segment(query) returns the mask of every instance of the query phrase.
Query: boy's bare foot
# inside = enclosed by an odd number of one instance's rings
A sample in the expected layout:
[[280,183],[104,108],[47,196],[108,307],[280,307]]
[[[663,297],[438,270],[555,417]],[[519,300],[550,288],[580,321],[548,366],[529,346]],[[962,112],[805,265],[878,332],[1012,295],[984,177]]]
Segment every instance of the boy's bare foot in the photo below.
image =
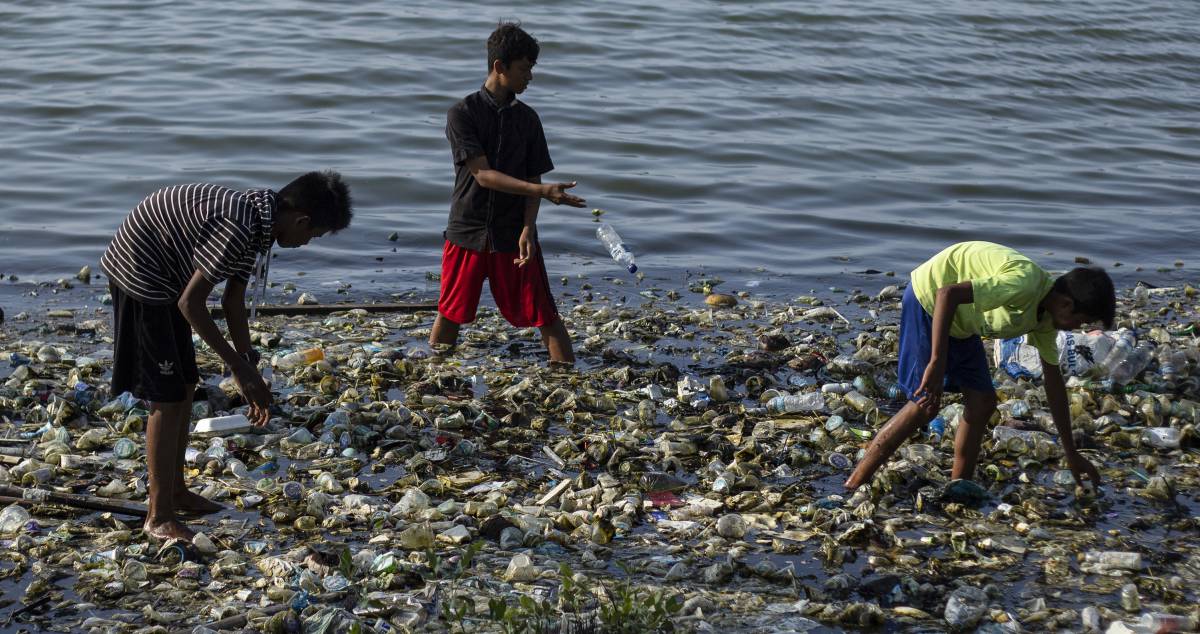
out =
[[189,490],[175,493],[175,506],[178,511],[189,513],[205,514],[214,513],[225,509],[225,506],[217,502],[211,500]]
[[143,530],[146,535],[156,540],[164,541],[171,539],[179,539],[190,543],[196,533],[178,520],[173,518],[164,520],[154,520],[148,517],[143,526]]

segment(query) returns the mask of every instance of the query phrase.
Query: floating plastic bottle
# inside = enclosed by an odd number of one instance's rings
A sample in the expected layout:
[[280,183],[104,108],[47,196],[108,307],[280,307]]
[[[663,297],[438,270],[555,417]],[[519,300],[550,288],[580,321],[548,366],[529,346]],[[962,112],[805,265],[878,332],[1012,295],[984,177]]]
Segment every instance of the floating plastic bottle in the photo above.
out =
[[865,415],[877,409],[877,404],[873,399],[857,391],[852,391],[844,395],[844,401],[856,410]]
[[1082,566],[1085,570],[1100,572],[1125,571],[1139,571],[1143,564],[1141,554],[1136,552],[1106,551],[1090,551],[1085,553],[1085,557]]
[[1116,366],[1126,359],[1132,352],[1136,343],[1133,333],[1127,329],[1122,328],[1118,332],[1111,349],[1109,353],[1099,365],[1104,376],[1110,376]]
[[1115,365],[1110,376],[1115,385],[1123,385],[1129,382],[1139,375],[1148,365],[1150,360],[1154,358],[1154,347],[1152,343],[1145,342],[1138,344],[1128,356]]
[[1140,598],[1136,584],[1129,583],[1122,586],[1120,593],[1120,601],[1123,608],[1128,612],[1135,612],[1141,609]]
[[1172,383],[1181,377],[1186,375],[1188,360],[1186,354],[1180,350],[1176,349],[1172,349],[1167,346],[1163,346],[1158,352],[1159,372],[1164,381]]
[[819,411],[826,406],[821,392],[808,392],[801,395],[783,395],[772,398],[766,405],[769,412],[775,414],[792,413],[806,411]]
[[290,353],[277,358],[274,363],[276,367],[282,370],[288,370],[299,367],[306,366],[324,359],[325,357],[324,351],[320,348],[310,348],[312,349],[303,350]]
[[636,273],[638,269],[632,253],[627,249],[619,235],[611,225],[604,223],[599,226],[597,230],[597,236],[607,249],[614,260],[623,266],[631,273]]
[[250,475],[248,468],[241,460],[234,458],[227,461],[226,471],[231,475],[239,479],[249,479]]
[[1140,633],[1167,634],[1177,632],[1189,632],[1196,630],[1196,622],[1192,617],[1161,613],[1144,613],[1133,625],[1133,631]]

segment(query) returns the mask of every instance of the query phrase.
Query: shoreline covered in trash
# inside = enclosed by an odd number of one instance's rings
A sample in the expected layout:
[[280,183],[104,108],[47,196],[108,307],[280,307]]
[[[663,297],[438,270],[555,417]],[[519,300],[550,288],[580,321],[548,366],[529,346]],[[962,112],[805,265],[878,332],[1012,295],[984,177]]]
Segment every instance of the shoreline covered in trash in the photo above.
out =
[[[536,330],[515,330],[486,310],[450,353],[426,345],[432,313],[260,318],[253,337],[266,358],[311,349],[310,364],[272,372],[278,410],[267,429],[192,438],[189,454],[191,488],[231,508],[188,523],[204,535],[191,545],[154,545],[141,536],[137,515],[73,507],[47,498],[0,505],[0,624],[61,630],[184,631],[222,621],[225,629],[320,632],[470,629],[488,631],[809,630],[832,629],[1035,631],[1159,631],[1163,622],[1194,629],[1200,584],[1197,409],[1200,405],[1196,291],[1185,287],[1122,292],[1118,321],[1137,337],[1123,345],[1073,347],[1076,354],[1140,350],[1146,364],[1121,385],[1092,374],[1068,380],[1078,445],[1102,470],[1100,494],[1077,489],[1063,471],[1040,386],[996,370],[1001,412],[981,455],[977,489],[947,488],[959,405],[948,396],[941,429],[909,442],[870,486],[848,495],[840,484],[879,425],[899,406],[894,381],[900,288],[880,279],[875,289],[766,301],[746,293],[725,295],[720,281],[700,279],[676,288],[617,287],[583,294],[565,315],[580,361],[574,370],[546,366]],[[105,310],[10,313],[0,333],[0,484],[10,491],[37,489],[131,502],[144,501],[144,404],[107,393],[110,316]],[[194,420],[235,412],[239,403],[214,354],[199,350],[206,395],[194,406]]]

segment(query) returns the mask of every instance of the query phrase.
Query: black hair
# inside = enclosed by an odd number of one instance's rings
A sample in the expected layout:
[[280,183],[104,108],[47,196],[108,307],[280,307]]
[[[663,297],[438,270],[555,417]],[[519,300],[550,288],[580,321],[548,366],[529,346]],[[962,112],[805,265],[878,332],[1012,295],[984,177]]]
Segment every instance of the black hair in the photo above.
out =
[[1111,279],[1104,269],[1097,267],[1078,267],[1056,279],[1051,290],[1072,299],[1074,304],[1074,312],[1102,322],[1106,329],[1111,329],[1115,318],[1116,305],[1114,286]]
[[331,170],[309,172],[295,179],[278,192],[279,206],[282,211],[295,211],[307,214],[310,218],[310,226],[336,233],[349,225],[353,215],[351,193],[338,172]]
[[496,59],[506,66],[517,60],[525,58],[532,63],[536,63],[540,48],[538,41],[521,28],[519,22],[506,22],[502,21],[489,37],[487,42],[488,58],[488,73],[492,72]]

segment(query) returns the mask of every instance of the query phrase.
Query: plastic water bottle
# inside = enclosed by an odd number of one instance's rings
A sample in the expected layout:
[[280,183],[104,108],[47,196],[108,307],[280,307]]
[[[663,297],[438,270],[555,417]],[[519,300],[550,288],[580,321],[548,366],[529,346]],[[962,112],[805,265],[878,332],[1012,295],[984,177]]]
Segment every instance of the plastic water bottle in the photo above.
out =
[[1171,350],[1168,346],[1163,346],[1158,353],[1159,372],[1165,382],[1174,383],[1181,375],[1186,375],[1187,366],[1188,362],[1186,354],[1180,350]]
[[324,352],[321,348],[310,348],[312,349],[303,350],[290,353],[277,358],[274,365],[281,370],[289,370],[297,367],[306,366],[326,358]]
[[775,414],[791,413],[805,411],[817,411],[823,409],[825,405],[824,399],[821,392],[810,392],[800,395],[785,395],[777,396],[769,400],[767,404],[768,411]]
[[1134,625],[1134,631],[1139,633],[1143,632],[1159,634],[1194,631],[1196,627],[1196,622],[1192,617],[1162,613],[1143,613],[1139,619]]
[[1115,384],[1122,385],[1127,383],[1139,375],[1147,366],[1154,355],[1154,346],[1149,343],[1139,343],[1126,358],[1120,361],[1113,369],[1110,376]]
[[929,436],[938,440],[939,440],[944,436],[946,428],[946,421],[944,417],[940,415],[938,415],[929,422],[928,427]]
[[597,236],[607,249],[614,260],[625,267],[631,273],[636,273],[638,267],[635,263],[633,254],[627,249],[619,235],[611,225],[606,223],[600,225],[597,230]]
[[844,401],[854,409],[865,415],[873,411],[877,410],[877,403],[871,398],[862,394],[857,391],[851,391],[844,395]]
[[1089,551],[1085,553],[1085,558],[1082,567],[1100,572],[1106,572],[1114,570],[1139,571],[1143,565],[1141,554],[1134,552],[1108,551]]
[[1132,352],[1136,342],[1133,333],[1127,329],[1122,328],[1118,332],[1109,353],[1104,359],[1100,365],[1105,375],[1109,375],[1116,367],[1120,363],[1126,359]]

